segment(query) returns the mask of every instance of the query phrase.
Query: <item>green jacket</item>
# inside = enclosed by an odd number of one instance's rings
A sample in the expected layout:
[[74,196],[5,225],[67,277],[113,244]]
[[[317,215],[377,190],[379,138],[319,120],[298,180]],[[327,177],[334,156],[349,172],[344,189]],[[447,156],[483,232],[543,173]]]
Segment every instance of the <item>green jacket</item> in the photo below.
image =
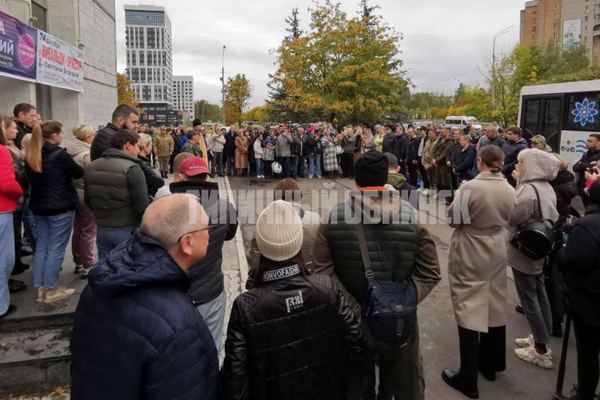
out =
[[200,146],[194,143],[192,143],[188,141],[184,146],[182,150],[182,152],[189,153],[195,156],[200,157],[202,158],[203,156],[202,150],[201,150]]
[[86,203],[94,213],[98,225],[109,227],[127,227],[139,225],[143,214],[149,203],[146,180],[138,159],[116,149],[107,149],[101,158],[97,159],[87,166],[84,173],[85,199]]
[[406,184],[406,180],[405,176],[399,173],[389,173],[388,175],[388,179],[387,183],[391,185],[393,187],[398,190],[400,190],[400,188],[405,182]]

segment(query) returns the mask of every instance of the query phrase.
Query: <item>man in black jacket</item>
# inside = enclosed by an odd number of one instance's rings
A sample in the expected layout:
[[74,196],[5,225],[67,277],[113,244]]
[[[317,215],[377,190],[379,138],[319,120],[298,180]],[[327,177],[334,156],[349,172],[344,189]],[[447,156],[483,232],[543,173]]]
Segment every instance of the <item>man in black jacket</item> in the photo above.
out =
[[226,175],[229,176],[234,174],[235,168],[235,148],[236,150],[235,141],[235,133],[231,127],[228,132],[224,136],[226,140],[224,146],[223,155],[224,161],[226,168]]
[[92,161],[93,161],[103,156],[104,151],[110,148],[110,141],[112,136],[120,129],[127,129],[136,132],[139,121],[138,113],[134,108],[128,105],[123,104],[116,107],[112,115],[112,122],[110,122],[103,128],[98,131],[91,146],[90,155]]
[[30,104],[24,103],[20,103],[15,106],[13,110],[13,115],[17,124],[18,132],[16,137],[14,143],[17,148],[22,149],[22,140],[25,135],[32,132],[32,129],[37,118],[37,111],[36,107]]
[[425,139],[421,137],[418,137],[416,132],[413,127],[409,127],[407,131],[409,142],[407,149],[406,156],[406,167],[407,167],[409,183],[414,187],[417,187],[418,183],[419,170],[420,160],[418,153],[421,143]]
[[143,218],[140,230],[91,270],[88,285],[82,294],[75,316],[70,348],[72,356],[71,365],[71,398],[76,399],[98,400],[115,399],[143,399],[147,400],[180,399],[216,399],[218,364],[217,352],[209,331],[186,293],[191,281],[186,272],[206,255],[209,238],[208,217],[193,195],[178,194],[158,200],[149,206]]
[[505,133],[506,142],[503,144],[502,149],[504,151],[505,157],[504,165],[502,169],[502,173],[510,184],[514,187],[516,186],[516,182],[512,176],[514,170],[517,163],[519,153],[523,150],[527,149],[528,145],[526,141],[522,136],[521,129],[515,126],[508,128]]
[[253,400],[340,400],[356,394],[348,391],[352,382],[344,382],[344,368],[348,359],[357,359],[361,352],[360,343],[360,328],[341,292],[337,290],[329,277],[320,275],[306,278],[300,253],[303,242],[303,227],[301,218],[290,204],[280,199],[269,205],[256,220],[256,243],[261,253],[261,258],[257,273],[256,286],[238,297],[233,304],[226,342],[226,355],[221,375],[224,400],[244,399]]
[[211,332],[217,348],[220,349],[224,330],[224,323],[226,307],[226,294],[224,286],[224,276],[222,270],[222,253],[224,242],[234,239],[238,227],[237,212],[233,205],[227,200],[219,198],[219,190],[217,182],[208,182],[209,171],[207,163],[203,158],[191,156],[182,162],[175,174],[175,182],[170,184],[169,189],[171,193],[186,193],[195,195],[199,200],[208,214],[212,229],[206,255],[203,259],[191,266],[188,273],[192,281],[188,292]]
[[573,171],[578,174],[578,178],[577,182],[580,195],[585,206],[587,207],[590,203],[588,195],[584,190],[585,184],[585,172],[594,166],[600,166],[600,134],[593,133],[595,134],[590,134],[587,140],[586,146],[588,150],[582,157],[573,167]]
[[394,150],[393,154],[398,158],[400,169],[400,173],[406,176],[407,174],[406,162],[408,147],[409,149],[409,140],[404,131],[404,127],[400,124],[396,124],[396,133],[394,137]]
[[595,394],[600,372],[599,356],[600,350],[600,180],[595,180],[588,192],[590,205],[587,209],[584,217],[575,223],[570,233],[567,244],[562,253],[561,266],[564,270],[569,296],[569,308],[573,318],[577,345],[578,393],[576,397],[579,400],[592,400],[596,398]]

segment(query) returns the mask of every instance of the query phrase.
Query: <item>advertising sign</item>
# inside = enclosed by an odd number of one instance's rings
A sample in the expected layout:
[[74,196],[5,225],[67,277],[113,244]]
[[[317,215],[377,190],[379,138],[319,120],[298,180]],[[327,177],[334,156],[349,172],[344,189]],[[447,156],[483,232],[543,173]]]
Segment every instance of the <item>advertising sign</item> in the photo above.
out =
[[0,75],[28,81],[35,81],[36,77],[36,52],[37,34],[36,29],[7,14],[0,12]]
[[83,76],[84,56],[83,52],[71,45],[45,32],[38,30],[37,67],[37,81],[40,83],[71,90],[83,92],[84,74]]
[[567,50],[572,47],[581,45],[581,19],[576,19],[574,20],[565,20],[563,23],[563,49]]

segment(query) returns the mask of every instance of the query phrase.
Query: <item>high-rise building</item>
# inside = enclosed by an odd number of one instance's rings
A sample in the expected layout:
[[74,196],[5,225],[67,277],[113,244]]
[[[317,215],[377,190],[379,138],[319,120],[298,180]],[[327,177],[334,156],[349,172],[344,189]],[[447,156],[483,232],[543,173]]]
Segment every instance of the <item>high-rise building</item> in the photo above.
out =
[[173,101],[172,82],[172,50],[171,25],[168,15],[163,7],[144,5],[133,6],[125,5],[126,32],[127,72],[133,88],[140,103],[140,108],[144,110],[141,121],[156,124],[163,124],[170,122],[169,113]]
[[543,45],[552,44],[567,49],[572,46],[584,45],[588,52],[588,57],[593,65],[600,65],[600,0],[534,0],[525,2],[525,7],[521,12],[521,27],[520,44],[525,45]]
[[562,2],[567,0],[533,0],[525,2],[525,8],[521,10],[520,33],[520,43],[523,45],[560,45],[562,42],[561,32],[562,18]]
[[185,119],[192,119],[194,115],[194,103],[193,76],[173,76],[173,103],[175,109],[181,111]]

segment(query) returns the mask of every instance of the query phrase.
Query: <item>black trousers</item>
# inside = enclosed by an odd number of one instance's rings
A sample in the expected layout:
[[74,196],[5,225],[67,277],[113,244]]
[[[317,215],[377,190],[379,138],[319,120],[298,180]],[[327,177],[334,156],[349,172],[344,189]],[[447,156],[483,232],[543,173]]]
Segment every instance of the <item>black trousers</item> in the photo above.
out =
[[408,179],[409,183],[416,188],[418,183],[419,170],[418,165],[412,164],[414,163],[410,160],[407,164],[408,174],[409,174]]
[[558,251],[553,251],[546,260],[544,266],[544,277],[546,289],[551,308],[553,325],[556,327],[564,321],[564,314],[565,316],[563,289],[564,283],[562,274],[558,270]]
[[600,350],[600,327],[594,327],[586,325],[583,321],[578,318],[573,319],[576,339],[577,355],[578,383],[578,400],[594,400],[596,388],[598,384],[600,372],[600,364],[599,360]]
[[22,225],[22,205],[17,210],[13,212],[13,218],[14,240],[15,261],[15,265],[19,265],[22,263],[21,259],[22,255],[21,254],[21,250],[23,246]]
[[479,370],[487,372],[497,372],[506,370],[506,326],[491,328],[488,329],[488,333],[479,332],[463,328],[458,326],[459,336],[460,352],[461,364],[459,374],[464,383],[470,387],[475,387],[477,384]]
[[418,167],[421,177],[423,184],[423,188],[428,189],[430,188],[429,175],[425,169],[421,162],[421,158],[419,156],[418,161]]
[[354,158],[353,153],[348,153],[346,152],[341,154],[341,165],[344,177],[347,177],[352,178],[354,175]]

